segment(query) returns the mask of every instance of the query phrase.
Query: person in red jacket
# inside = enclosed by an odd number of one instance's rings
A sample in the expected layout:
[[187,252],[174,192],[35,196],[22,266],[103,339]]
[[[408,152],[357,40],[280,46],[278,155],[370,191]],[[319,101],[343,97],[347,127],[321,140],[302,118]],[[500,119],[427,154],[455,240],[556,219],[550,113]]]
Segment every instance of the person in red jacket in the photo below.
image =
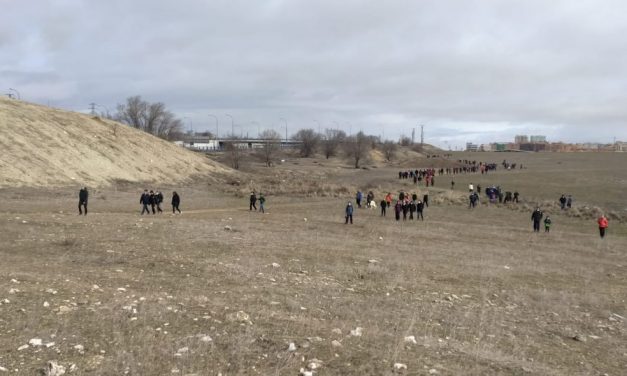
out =
[[598,218],[597,222],[599,227],[600,238],[604,238],[606,230],[608,226],[609,225],[608,220],[604,215],[602,215]]

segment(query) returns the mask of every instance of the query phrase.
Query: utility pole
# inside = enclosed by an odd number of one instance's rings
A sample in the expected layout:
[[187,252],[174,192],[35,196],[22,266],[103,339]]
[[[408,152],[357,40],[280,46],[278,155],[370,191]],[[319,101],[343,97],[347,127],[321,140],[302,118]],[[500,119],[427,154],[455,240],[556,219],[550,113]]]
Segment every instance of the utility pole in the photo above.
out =
[[424,125],[419,126],[421,127],[421,147],[424,147]]
[[411,139],[412,141],[411,140],[412,146],[415,142],[415,129],[416,131],[415,126],[412,130],[412,135]]
[[88,105],[90,105],[91,115],[96,115],[95,109],[96,105],[97,104],[93,102]]

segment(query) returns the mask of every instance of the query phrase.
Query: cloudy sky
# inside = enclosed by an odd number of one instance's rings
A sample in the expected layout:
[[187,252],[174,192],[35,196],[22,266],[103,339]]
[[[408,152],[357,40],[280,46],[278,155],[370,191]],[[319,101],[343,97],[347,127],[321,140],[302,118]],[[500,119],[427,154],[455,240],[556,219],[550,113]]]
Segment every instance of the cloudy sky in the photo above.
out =
[[285,132],[285,122],[290,133],[299,128],[338,128],[397,138],[424,123],[426,141],[442,146],[513,139],[514,134],[543,134],[551,140],[611,142],[614,137],[627,141],[627,2],[620,0],[482,1],[460,0],[405,1],[299,0],[204,1],[128,0],[0,0],[0,90],[16,89],[25,100],[78,111],[87,111],[90,101],[112,110],[129,96],[140,95],[150,101],[161,101],[195,130],[216,130],[216,115],[221,134],[231,131],[231,114],[235,132],[254,136],[259,129],[271,128]]

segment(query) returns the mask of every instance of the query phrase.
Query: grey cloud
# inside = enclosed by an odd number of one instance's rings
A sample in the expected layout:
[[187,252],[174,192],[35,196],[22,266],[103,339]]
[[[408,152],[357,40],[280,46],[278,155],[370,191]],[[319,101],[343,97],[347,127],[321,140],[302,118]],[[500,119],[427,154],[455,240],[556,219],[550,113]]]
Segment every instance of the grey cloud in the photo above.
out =
[[[258,126],[279,128],[279,117],[289,119],[289,127],[320,126],[352,128],[393,137],[408,133],[416,124],[428,124],[432,137],[447,138],[458,142],[541,132],[563,140],[606,139],[610,133],[626,140],[627,46],[627,4],[621,1],[436,1],[418,2],[396,1],[366,3],[359,1],[222,1],[202,2],[187,0],[176,2],[132,1],[86,2],[81,0],[38,2],[27,0],[7,3],[12,17],[5,12],[0,17],[0,69],[31,73],[31,79],[16,74],[1,75],[7,86],[41,80],[41,85],[28,85],[23,92],[28,99],[43,102],[52,99],[71,108],[80,108],[93,100],[111,107],[131,95],[140,94],[149,99],[163,101],[174,111],[193,120],[196,128],[214,126],[208,113],[217,113],[225,124],[224,112],[232,113],[242,130],[253,132]],[[51,72],[59,82],[45,87],[45,72]]]

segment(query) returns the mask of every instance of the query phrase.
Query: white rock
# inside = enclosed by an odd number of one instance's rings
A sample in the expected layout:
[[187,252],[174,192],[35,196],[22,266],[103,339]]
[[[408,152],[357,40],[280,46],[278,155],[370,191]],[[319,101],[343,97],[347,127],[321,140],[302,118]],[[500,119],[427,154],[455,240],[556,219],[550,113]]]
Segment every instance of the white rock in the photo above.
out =
[[21,283],[16,279],[11,279],[11,282],[17,284]]
[[274,262],[270,265],[274,268],[279,268],[280,266],[281,265],[275,262]]
[[429,374],[439,374],[439,371],[436,369],[431,369],[427,372],[429,372]]
[[296,345],[292,342],[290,342],[288,347],[288,351],[293,352],[297,350],[297,349]]
[[9,289],[8,293],[12,295],[15,294],[19,293],[21,291],[18,289],[13,288]]
[[116,289],[118,290],[116,291],[122,292],[126,292],[126,288],[122,287],[120,287]]
[[76,350],[80,354],[84,354],[84,346],[80,344],[73,346],[74,350]]
[[372,264],[376,264],[380,262],[379,261],[375,259],[370,259],[372,260],[368,260],[368,263]]
[[407,370],[407,365],[400,363],[395,363],[394,365],[394,369],[398,371],[405,370]]
[[57,291],[53,289],[49,288],[45,290],[45,292],[50,294],[55,295],[57,294]]
[[43,307],[47,308],[48,307],[51,305],[46,301],[43,303]]
[[211,337],[207,335],[200,337],[200,341],[205,343],[209,343],[213,341]]
[[19,349],[16,350],[21,351],[29,348],[29,345],[27,344],[25,345],[23,345],[17,348]]
[[0,366],[0,372],[8,372],[8,369],[2,366]]
[[228,231],[232,231],[232,227],[230,225],[226,225],[225,227],[224,225],[224,230]]
[[185,354],[189,352],[189,348],[187,347],[182,347],[177,350],[177,354]]
[[308,365],[308,369],[313,371],[314,370],[318,369],[322,366],[322,362],[320,360],[316,359],[312,359],[309,363]]
[[350,331],[351,336],[360,337],[362,336],[363,332],[363,328],[359,327],[355,328],[357,329],[351,330],[351,333]]
[[50,348],[55,346],[55,342],[49,342],[45,344],[46,349],[47,348]]
[[417,344],[417,342],[415,336],[408,336],[404,338],[405,343]]
[[304,222],[307,222],[309,220],[307,218],[303,218]]
[[339,341],[335,340],[334,339],[331,343],[332,346],[337,348],[342,347],[342,345]]
[[42,346],[43,344],[43,343],[42,339],[38,338],[32,338],[34,339],[30,339],[28,343],[30,344],[28,345],[35,347]]
[[341,335],[342,334],[342,330],[338,328],[334,328],[332,331],[333,334]]
[[383,236],[382,238],[380,235],[379,240],[383,240]]
[[44,369],[44,375],[47,376],[59,376],[64,375],[66,371],[64,367],[60,365],[55,361],[48,361]]
[[299,376],[312,376],[314,375],[312,371],[305,370],[304,368],[301,368],[299,374]]
[[0,304],[9,304],[10,302],[9,300],[5,298],[5,300],[4,298],[1,302],[0,300]]

